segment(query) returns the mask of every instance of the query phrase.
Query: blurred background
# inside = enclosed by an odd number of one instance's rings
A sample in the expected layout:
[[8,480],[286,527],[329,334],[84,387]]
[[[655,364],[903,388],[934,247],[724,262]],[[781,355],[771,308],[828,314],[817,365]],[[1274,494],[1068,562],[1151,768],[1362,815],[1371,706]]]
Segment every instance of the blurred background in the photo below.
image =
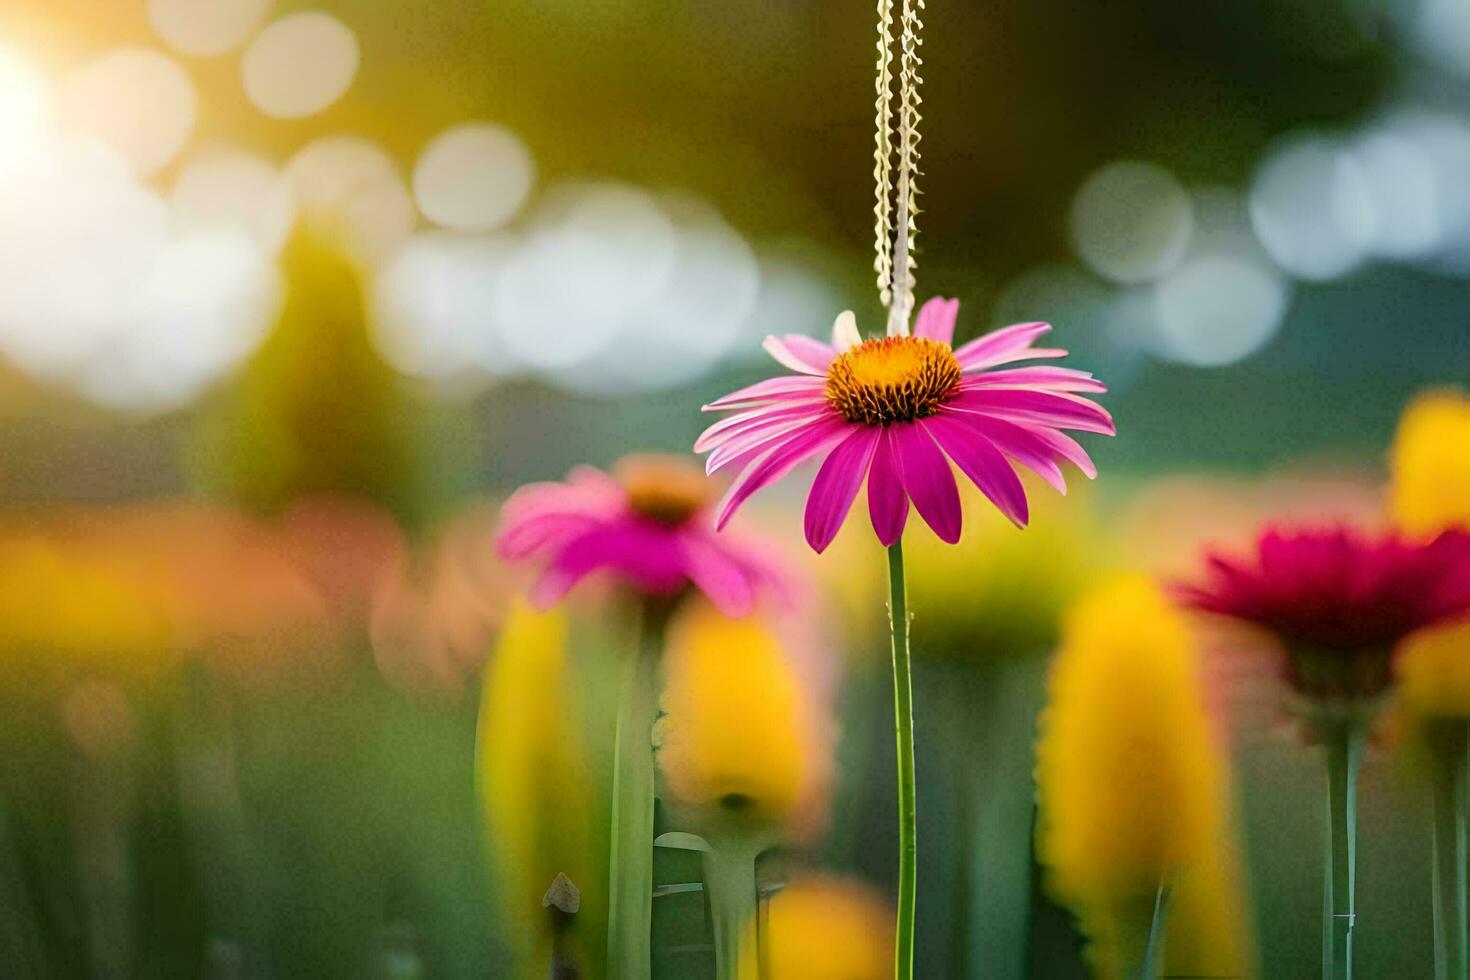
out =
[[[476,794],[482,672],[522,582],[493,559],[494,504],[517,485],[643,450],[685,454],[706,422],[697,406],[769,372],[758,342],[768,332],[822,335],[844,307],[871,329],[882,315],[871,279],[874,12],[846,2],[589,0],[7,0],[0,8],[0,730],[0,862],[7,942],[34,975],[498,976],[526,938],[493,855],[503,831]],[[1031,869],[1030,742],[1061,607],[1104,567],[1187,575],[1199,541],[1227,538],[1267,515],[1376,514],[1385,452],[1401,409],[1423,387],[1463,381],[1470,367],[1470,3],[1460,0],[992,0],[931,4],[926,15],[920,293],[960,297],[960,340],[1017,320],[1047,319],[1079,365],[1106,379],[1120,436],[1089,444],[1105,476],[1037,515],[1033,537],[983,544],[956,572],[980,612],[925,626],[924,584],[916,585],[916,636],[938,638],[920,677],[922,810],[928,822],[925,917],[928,976],[1081,975],[1080,936]],[[1231,975],[1302,976],[1315,970],[1316,768],[1231,688],[1220,737],[1235,757],[1239,863]],[[835,802],[813,864],[885,890],[894,875],[880,589],[863,562],[814,564],[835,671]],[[1364,976],[1428,976],[1428,866],[1423,794],[1390,755],[1369,764],[1361,877]],[[666,903],[654,921],[673,977],[705,970],[700,908]],[[587,667],[587,787],[605,775],[608,710]],[[795,541],[799,485],[767,491],[768,530]],[[598,612],[581,609],[568,648],[595,663]],[[1023,841],[1013,869],[989,867],[986,833]],[[509,743],[527,759],[544,734],[531,712]],[[1016,914],[966,919],[985,887]],[[966,689],[993,707],[983,732],[967,729]],[[1206,680],[1239,668],[1207,657]]]

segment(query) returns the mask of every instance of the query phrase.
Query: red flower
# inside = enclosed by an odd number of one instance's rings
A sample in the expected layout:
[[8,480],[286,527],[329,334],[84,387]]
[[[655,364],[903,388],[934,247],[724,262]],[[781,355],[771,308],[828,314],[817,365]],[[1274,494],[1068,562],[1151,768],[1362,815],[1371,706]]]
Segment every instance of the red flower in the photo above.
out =
[[1391,533],[1373,536],[1344,525],[1330,529],[1298,530],[1267,529],[1261,534],[1253,557],[1243,560],[1210,553],[1205,583],[1178,589],[1181,599],[1197,608],[1254,624],[1277,636],[1290,654],[1293,684],[1308,696],[1378,694],[1390,684],[1392,653],[1404,637],[1426,625],[1470,613],[1470,533],[1448,531],[1429,541],[1414,541]]

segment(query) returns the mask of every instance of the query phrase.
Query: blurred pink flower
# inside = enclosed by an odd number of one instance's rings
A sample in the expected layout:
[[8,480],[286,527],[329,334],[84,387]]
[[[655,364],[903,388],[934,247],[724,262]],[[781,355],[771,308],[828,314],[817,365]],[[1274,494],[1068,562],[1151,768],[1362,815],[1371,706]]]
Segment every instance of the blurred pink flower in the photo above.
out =
[[545,609],[559,600],[578,583],[595,572],[608,571],[646,594],[670,597],[690,585],[704,593],[726,616],[740,616],[750,611],[761,590],[787,595],[786,573],[749,541],[718,538],[709,522],[706,482],[696,470],[675,457],[629,456],[618,462],[612,476],[589,466],[575,467],[565,483],[536,483],[521,488],[504,504],[497,550],[507,560],[539,559],[546,564],[529,592],[532,603]]
[[883,546],[899,540],[911,502],[938,536],[950,544],[960,539],[962,512],[951,461],[1013,522],[1023,527],[1029,518],[1026,494],[1013,465],[1031,468],[1059,491],[1066,492],[1060,461],[1070,461],[1091,479],[1097,472],[1087,453],[1063,429],[1114,434],[1114,423],[1104,408],[1074,392],[1102,393],[1106,387],[1086,372],[1047,365],[991,370],[1017,361],[1064,356],[1065,351],[1030,346],[1051,327],[1043,322],[1012,325],[951,349],[959,301],[935,297],[918,312],[913,335],[861,340],[850,312],[837,319],[831,345],[800,335],[766,338],[765,347],[777,361],[799,374],[762,381],[704,406],[706,411],[741,410],[707,429],[695,445],[696,452],[709,452],[708,473],[733,465],[740,471],[720,506],[717,523],[720,528],[752,493],[781,478],[807,459],[824,457],[806,503],[805,534],[812,549],[821,553],[834,538],[866,477],[871,522]]
[[1391,656],[1401,640],[1416,629],[1470,612],[1470,534],[1449,531],[1427,542],[1415,542],[1390,533],[1372,535],[1345,525],[1327,529],[1298,530],[1266,529],[1260,536],[1253,556],[1243,560],[1210,553],[1204,583],[1178,587],[1179,596],[1194,607],[1259,626],[1277,638],[1290,654],[1290,682],[1307,696],[1376,695],[1391,683]]

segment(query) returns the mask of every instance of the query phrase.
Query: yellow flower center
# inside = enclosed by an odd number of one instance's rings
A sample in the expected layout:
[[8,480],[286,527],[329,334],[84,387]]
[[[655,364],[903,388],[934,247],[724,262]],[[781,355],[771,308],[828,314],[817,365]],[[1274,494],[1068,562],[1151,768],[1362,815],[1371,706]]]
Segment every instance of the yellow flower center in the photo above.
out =
[[614,467],[614,476],[627,492],[631,507],[642,516],[654,521],[673,526],[683,523],[708,503],[710,483],[701,470],[675,457],[648,455],[637,455],[624,458]]
[[839,355],[829,367],[825,388],[827,400],[849,421],[877,425],[928,417],[950,395],[961,379],[961,368],[952,350],[948,345],[924,338],[908,336],[892,336],[866,341]]

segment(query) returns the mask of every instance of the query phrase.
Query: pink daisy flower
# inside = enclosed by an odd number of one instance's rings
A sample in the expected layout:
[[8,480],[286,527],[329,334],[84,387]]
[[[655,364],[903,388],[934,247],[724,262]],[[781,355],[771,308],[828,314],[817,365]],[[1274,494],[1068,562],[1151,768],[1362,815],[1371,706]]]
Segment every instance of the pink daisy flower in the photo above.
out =
[[1327,529],[1290,531],[1267,527],[1257,542],[1255,554],[1243,560],[1210,553],[1205,583],[1178,588],[1182,599],[1197,608],[1253,624],[1276,636],[1288,652],[1288,679],[1300,693],[1313,697],[1370,696],[1382,693],[1391,684],[1393,652],[1407,635],[1430,624],[1470,613],[1470,534],[1450,530],[1427,542],[1408,539],[1392,533],[1371,536],[1346,526]]
[[717,536],[709,520],[708,482],[694,468],[675,458],[631,455],[618,462],[610,475],[587,465],[574,468],[565,483],[537,483],[522,487],[503,504],[497,544],[500,555],[507,560],[541,560],[545,566],[531,588],[530,602],[544,608],[553,605],[588,575],[605,570],[648,596],[673,596],[690,585],[704,593],[723,614],[734,618],[748,613],[761,589],[783,597],[788,592],[781,570],[735,540]]
[[1026,466],[1063,493],[1066,484],[1059,463],[1068,460],[1091,479],[1097,471],[1085,450],[1062,429],[1114,434],[1113,420],[1101,406],[1075,393],[1107,390],[1087,372],[1052,366],[997,368],[1026,360],[1062,357],[1066,351],[1030,346],[1051,327],[1044,323],[1016,324],[952,349],[958,301],[935,297],[919,310],[913,334],[862,340],[850,311],[837,318],[831,345],[798,334],[767,338],[763,346],[777,361],[797,373],[760,382],[704,406],[705,411],[736,411],[707,429],[695,445],[696,452],[708,452],[707,472],[733,467],[739,472],[719,508],[716,527],[723,527],[744,500],[809,459],[823,459],[806,503],[806,540],[817,553],[824,550],[839,530],[865,478],[871,522],[880,542],[886,547],[901,538],[911,501],[925,521],[945,542],[957,542],[961,532],[961,505],[951,461],[1013,522],[1023,527],[1028,519],[1027,499],[1014,465]]

